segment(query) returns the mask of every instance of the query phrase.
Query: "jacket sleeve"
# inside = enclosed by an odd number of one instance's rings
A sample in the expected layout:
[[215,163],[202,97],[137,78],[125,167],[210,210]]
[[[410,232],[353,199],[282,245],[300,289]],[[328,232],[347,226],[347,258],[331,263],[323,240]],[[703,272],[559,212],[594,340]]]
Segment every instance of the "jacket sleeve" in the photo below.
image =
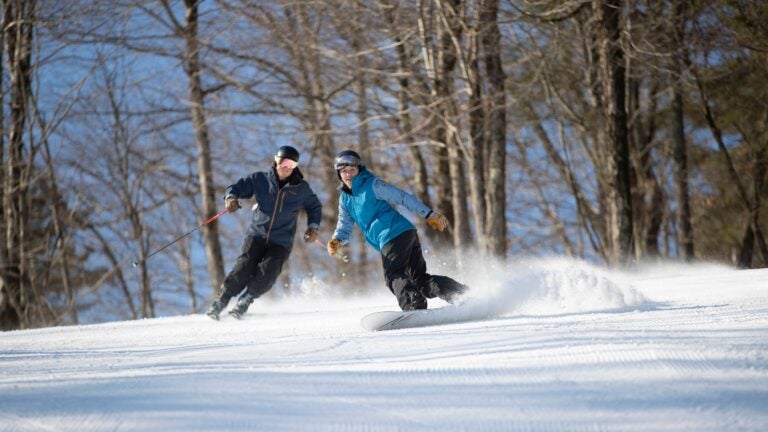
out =
[[341,241],[342,245],[346,245],[349,241],[350,237],[354,224],[354,222],[348,211],[346,209],[342,204],[340,199],[338,211],[338,218],[337,225],[332,237]]
[[309,185],[307,188],[308,193],[304,201],[304,208],[307,214],[308,228],[311,228],[318,232],[322,216],[322,204]]
[[225,194],[225,200],[229,198],[242,199],[246,199],[250,198],[254,195],[255,191],[255,180],[253,174],[252,176],[246,177],[239,179],[236,183],[231,185],[226,189]]
[[373,183],[373,191],[378,199],[385,201],[392,205],[397,205],[402,206],[412,212],[425,217],[432,211],[428,207],[412,194],[389,184],[377,177]]

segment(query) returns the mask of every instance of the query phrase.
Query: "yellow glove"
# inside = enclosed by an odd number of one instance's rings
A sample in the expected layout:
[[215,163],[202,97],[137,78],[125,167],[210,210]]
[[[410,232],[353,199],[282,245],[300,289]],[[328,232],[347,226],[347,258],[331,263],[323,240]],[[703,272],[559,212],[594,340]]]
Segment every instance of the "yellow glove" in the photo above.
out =
[[448,225],[448,221],[445,216],[437,212],[433,211],[427,216],[426,220],[429,226],[433,229],[440,231],[444,231]]
[[327,249],[330,255],[333,256],[337,253],[338,250],[341,246],[341,241],[337,239],[333,238],[333,239],[329,240],[327,244]]
[[319,234],[316,230],[312,228],[308,228],[305,233],[303,238],[306,243],[310,243],[315,241],[319,238]]
[[231,213],[233,213],[239,209],[241,208],[241,206],[239,202],[236,198],[230,197],[225,200],[225,206],[227,210]]

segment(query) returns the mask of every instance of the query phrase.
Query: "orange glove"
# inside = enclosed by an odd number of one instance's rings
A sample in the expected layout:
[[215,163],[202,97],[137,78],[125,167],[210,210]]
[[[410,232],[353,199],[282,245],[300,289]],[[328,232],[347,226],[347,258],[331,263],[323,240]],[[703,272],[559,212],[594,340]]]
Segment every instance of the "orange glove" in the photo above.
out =
[[440,231],[444,231],[448,225],[448,221],[445,216],[437,212],[433,211],[427,216],[426,220],[429,226],[433,229]]
[[225,200],[225,206],[227,210],[231,213],[233,213],[242,207],[241,206],[239,202],[236,198],[234,198],[230,197]]
[[303,238],[306,243],[310,243],[315,241],[319,238],[319,234],[316,230],[312,228],[308,228],[305,233]]
[[327,242],[327,249],[330,255],[333,256],[337,253],[338,250],[341,246],[341,241],[337,239],[333,238]]

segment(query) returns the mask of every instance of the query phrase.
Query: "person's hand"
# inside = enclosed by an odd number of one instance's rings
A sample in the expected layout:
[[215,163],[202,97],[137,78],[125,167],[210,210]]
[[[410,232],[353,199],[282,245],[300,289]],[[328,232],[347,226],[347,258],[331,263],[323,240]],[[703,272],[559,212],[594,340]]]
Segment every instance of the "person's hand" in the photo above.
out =
[[225,204],[226,209],[231,213],[233,213],[239,209],[241,208],[241,206],[239,202],[236,198],[231,197],[226,199]]
[[305,242],[308,243],[314,242],[319,238],[319,234],[316,230],[312,228],[308,228],[305,233],[303,237]]
[[445,216],[438,212],[433,211],[427,216],[426,220],[429,226],[433,229],[440,231],[444,231],[448,225],[448,221]]
[[330,255],[333,256],[337,253],[341,245],[341,241],[337,239],[333,238],[327,242],[327,249]]

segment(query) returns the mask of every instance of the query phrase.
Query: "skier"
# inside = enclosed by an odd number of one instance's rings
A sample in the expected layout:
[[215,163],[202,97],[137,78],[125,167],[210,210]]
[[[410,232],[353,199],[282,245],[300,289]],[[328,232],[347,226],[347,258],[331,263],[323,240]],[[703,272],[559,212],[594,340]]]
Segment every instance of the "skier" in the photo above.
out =
[[445,276],[428,274],[418,235],[414,226],[391,206],[400,205],[411,211],[424,217],[431,228],[442,231],[447,227],[449,221],[441,214],[431,210],[414,196],[385,182],[367,170],[358,154],[351,150],[345,150],[336,155],[334,167],[341,182],[338,220],[336,229],[327,244],[327,250],[333,257],[341,246],[348,243],[354,222],[357,224],[368,243],[381,253],[386,285],[397,298],[400,308],[405,311],[427,308],[427,298],[438,297],[453,304],[469,287]]
[[239,180],[225,190],[225,207],[232,213],[241,207],[238,199],[255,198],[252,221],[242,247],[242,253],[223,283],[218,297],[212,304],[206,315],[216,320],[232,298],[246,289],[229,314],[240,320],[253,301],[271,289],[291,251],[295,235],[298,215],[301,209],[307,212],[308,226],[303,238],[306,243],[318,241],[318,233],[321,216],[322,205],[298,168],[299,152],[291,146],[282,146],[277,150],[272,168],[264,172],[257,172]]

